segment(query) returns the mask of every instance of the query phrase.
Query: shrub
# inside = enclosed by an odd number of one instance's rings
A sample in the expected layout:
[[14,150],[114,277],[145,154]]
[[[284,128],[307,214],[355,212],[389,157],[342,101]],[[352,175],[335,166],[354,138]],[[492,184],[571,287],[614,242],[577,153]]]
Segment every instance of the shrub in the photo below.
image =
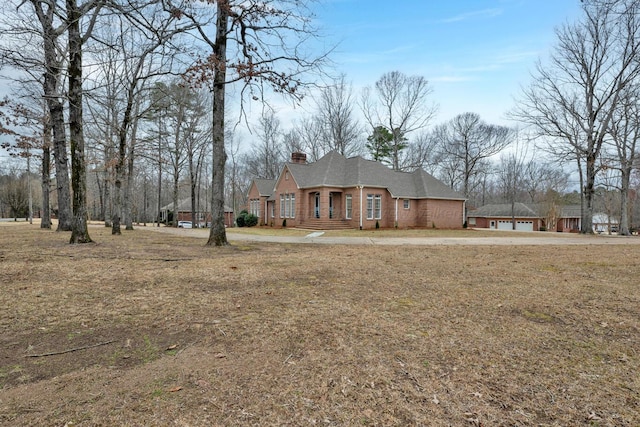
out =
[[236,225],[239,227],[245,227],[245,219],[248,212],[247,210],[241,210],[236,219]]
[[258,225],[258,218],[256,215],[248,213],[248,210],[242,210],[239,214],[236,220],[236,225],[239,227],[252,227]]
[[375,228],[375,229],[379,229],[380,227],[380,225],[378,221],[376,221]]
[[285,218],[282,223],[282,226],[283,228],[287,226],[286,222],[286,218]]
[[252,214],[248,214],[246,215],[245,216],[245,226],[250,227],[256,226],[258,223],[258,218],[256,215]]

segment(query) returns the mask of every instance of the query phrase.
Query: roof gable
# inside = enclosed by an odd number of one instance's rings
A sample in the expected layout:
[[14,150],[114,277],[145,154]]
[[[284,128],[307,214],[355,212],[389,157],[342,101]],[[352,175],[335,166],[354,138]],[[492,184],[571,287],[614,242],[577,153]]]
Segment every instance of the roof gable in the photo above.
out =
[[276,182],[276,179],[260,179],[258,178],[253,180],[253,185],[255,185],[260,197],[261,196],[268,197],[273,193]]

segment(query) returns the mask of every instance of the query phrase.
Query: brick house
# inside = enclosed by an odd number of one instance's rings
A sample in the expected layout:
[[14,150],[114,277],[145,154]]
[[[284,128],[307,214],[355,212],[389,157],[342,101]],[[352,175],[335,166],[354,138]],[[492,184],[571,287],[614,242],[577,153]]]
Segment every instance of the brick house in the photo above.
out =
[[[178,200],[177,221],[191,221],[191,199],[189,198]],[[208,208],[208,203],[204,203],[200,210],[196,210],[196,224],[193,226],[199,226],[206,227],[211,221],[211,214]],[[173,215],[175,211],[173,202],[161,208],[161,222],[170,223],[173,219]],[[235,219],[233,209],[225,205],[224,222],[226,227],[233,227]]]
[[580,206],[568,205],[563,206],[543,204],[527,204],[518,202],[513,205],[513,210],[511,204],[490,204],[468,211],[468,227],[504,230],[512,230],[514,220],[516,230],[523,231],[534,231],[545,230],[563,232],[578,232],[580,228],[581,215]]
[[259,217],[259,224],[281,226],[286,222],[286,226],[319,229],[371,229],[377,226],[384,228],[398,227],[403,228],[423,227],[448,228],[462,228],[463,222],[465,198],[423,170],[408,172],[395,171],[378,162],[367,160],[359,156],[347,158],[333,150],[314,163],[307,163],[305,153],[292,153],[291,162],[286,163],[276,180],[255,179],[251,184],[248,195],[249,211]]

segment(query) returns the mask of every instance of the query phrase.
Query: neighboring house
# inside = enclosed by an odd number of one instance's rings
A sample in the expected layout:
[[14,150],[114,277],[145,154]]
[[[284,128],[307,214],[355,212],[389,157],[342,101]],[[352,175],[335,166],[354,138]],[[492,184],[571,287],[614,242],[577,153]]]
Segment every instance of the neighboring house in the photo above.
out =
[[515,229],[522,231],[539,231],[543,225],[543,221],[538,212],[523,203],[514,203],[513,208],[511,204],[490,204],[468,212],[468,226],[476,228],[485,228],[503,230],[514,230],[513,223],[515,219]]
[[509,204],[494,204],[486,205],[468,212],[468,227],[504,230],[513,230],[515,221],[515,230],[522,231],[536,231],[545,230],[563,232],[579,232],[581,219],[580,206],[572,205],[562,206],[543,204],[535,204],[515,203],[513,207]]
[[560,207],[560,211],[556,219],[556,227],[552,228],[551,220],[548,220],[549,230],[553,230],[554,229],[559,232],[573,232],[575,233],[580,232],[582,218],[580,205],[568,205]]
[[619,226],[618,220],[604,213],[595,213],[593,216],[593,231],[597,233],[605,233],[609,234],[618,232]]
[[358,157],[347,158],[333,150],[314,163],[307,164],[305,153],[292,153],[291,162],[286,164],[276,180],[255,179],[248,192],[249,211],[260,218],[260,224],[280,226],[285,225],[305,228],[324,229],[352,228],[371,229],[377,226],[384,228],[398,227],[403,228],[415,227],[462,228],[465,199],[463,195],[453,190],[423,170],[408,172],[393,171],[381,163]]
[[[177,221],[191,221],[191,199],[189,198],[178,200]],[[201,202],[204,204],[196,212],[196,223],[200,226],[208,226],[211,221],[211,215],[208,208],[209,208],[208,202]],[[174,209],[174,205],[173,202],[161,208],[161,221],[166,223],[173,221]],[[224,222],[226,227],[233,227],[234,223],[234,210],[225,205],[225,218]]]

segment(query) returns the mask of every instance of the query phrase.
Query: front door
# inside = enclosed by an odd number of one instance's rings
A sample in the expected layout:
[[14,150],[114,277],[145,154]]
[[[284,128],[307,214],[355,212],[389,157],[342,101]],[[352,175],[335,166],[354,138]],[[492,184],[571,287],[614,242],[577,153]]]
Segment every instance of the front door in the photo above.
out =
[[330,193],[329,196],[329,218],[333,218],[333,211],[334,207],[333,198],[333,193]]
[[320,193],[316,193],[315,196],[315,218],[320,218]]

